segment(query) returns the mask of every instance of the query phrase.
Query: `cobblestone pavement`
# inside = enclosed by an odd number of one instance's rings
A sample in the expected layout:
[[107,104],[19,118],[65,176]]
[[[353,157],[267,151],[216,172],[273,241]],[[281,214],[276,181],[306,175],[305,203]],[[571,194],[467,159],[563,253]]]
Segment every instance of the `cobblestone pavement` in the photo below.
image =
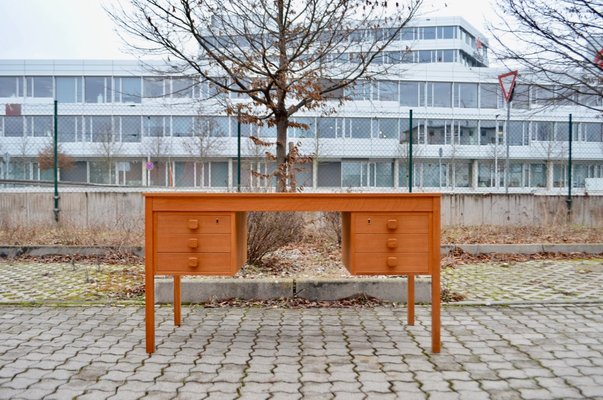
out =
[[[125,266],[121,265],[93,265],[87,264],[19,262],[6,262],[0,262],[0,302],[36,302],[59,301],[103,301],[127,298],[132,289],[143,284],[144,274],[144,266],[140,265]],[[143,296],[137,298],[142,300]]]
[[603,259],[590,259],[588,260],[544,260],[515,263],[491,263],[460,265],[453,268],[446,268],[442,270],[442,287],[463,295],[465,301],[492,302],[550,301],[603,301]]
[[0,398],[7,399],[317,399],[603,399],[603,305],[532,305],[499,307],[445,306],[442,315],[442,353],[430,353],[429,307],[417,307],[417,325],[405,326],[405,309],[396,307],[317,309],[230,308],[225,309],[183,308],[183,326],[174,329],[171,308],[164,307],[157,310],[157,350],[150,358],[144,351],[143,311],[142,307],[23,307],[3,306],[0,318]]
[[[453,268],[442,269],[442,287],[453,293],[461,294],[467,302],[592,301],[603,301],[603,259],[591,259],[589,260],[547,260],[512,263],[491,263],[460,265]],[[15,302],[82,301],[103,302],[128,299],[142,300],[143,266],[95,265],[60,263],[14,263],[0,262],[0,302],[5,303]]]

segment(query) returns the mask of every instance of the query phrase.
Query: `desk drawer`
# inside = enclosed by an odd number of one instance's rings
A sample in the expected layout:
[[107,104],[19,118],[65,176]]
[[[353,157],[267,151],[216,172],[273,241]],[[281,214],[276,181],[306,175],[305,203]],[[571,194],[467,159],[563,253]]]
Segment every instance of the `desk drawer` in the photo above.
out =
[[379,233],[388,233],[405,234],[409,233],[416,234],[428,234],[430,219],[428,213],[398,213],[394,214],[384,213],[352,213],[352,224],[353,232],[358,233],[368,233],[372,234]]
[[429,273],[429,268],[428,264],[429,254],[427,253],[357,253],[353,255],[354,271],[355,274],[378,275],[394,275],[412,273]]
[[155,225],[159,235],[182,234],[190,233],[199,234],[226,234],[231,233],[232,229],[231,225],[233,218],[232,213],[203,213],[181,212],[162,212],[156,214],[156,221]]
[[178,235],[174,234],[163,234],[163,232],[158,232],[157,245],[156,244],[157,252],[198,253],[206,253],[210,252],[217,253],[227,253],[231,251],[231,244],[232,242],[230,234],[182,234]]
[[157,253],[156,258],[155,273],[160,275],[165,274],[208,275],[233,275],[237,272],[231,265],[231,253]]
[[360,233],[355,235],[354,241],[355,247],[355,251],[359,253],[427,253],[429,248],[429,238],[427,234],[384,234],[380,233],[368,234],[362,234]]

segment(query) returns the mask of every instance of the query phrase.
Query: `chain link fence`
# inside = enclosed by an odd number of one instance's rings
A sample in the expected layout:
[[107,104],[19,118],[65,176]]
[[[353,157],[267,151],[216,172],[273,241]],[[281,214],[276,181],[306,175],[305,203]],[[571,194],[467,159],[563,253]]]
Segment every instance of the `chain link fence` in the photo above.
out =
[[[298,146],[299,152],[310,157],[293,166],[297,188],[306,191],[395,191],[467,193],[566,193],[570,188],[578,192],[594,193],[603,190],[603,125],[599,119],[573,116],[566,112],[512,110],[509,122],[504,108],[472,114],[438,108],[416,108],[398,107],[398,111],[375,109],[358,102],[340,114],[321,117],[301,115],[292,119],[305,128],[289,127],[288,141]],[[276,166],[271,154],[275,154],[276,129],[272,127],[239,124],[236,117],[205,115],[196,106],[188,102],[143,104],[139,100],[129,105],[99,102],[58,104],[56,115],[57,144],[54,140],[55,122],[54,102],[0,103],[0,187],[6,189],[52,186],[54,178],[54,153],[56,148],[58,163],[57,177],[61,188],[96,186],[114,190],[155,190],[246,191],[275,190],[277,180],[272,174]],[[262,139],[263,146],[249,137]]]

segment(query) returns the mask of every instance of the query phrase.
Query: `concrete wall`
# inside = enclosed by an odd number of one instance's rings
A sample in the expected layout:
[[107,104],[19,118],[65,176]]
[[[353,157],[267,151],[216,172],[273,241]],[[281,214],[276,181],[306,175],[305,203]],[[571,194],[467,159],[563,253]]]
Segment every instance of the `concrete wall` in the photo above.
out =
[[[442,225],[526,225],[545,226],[567,222],[567,211],[566,198],[562,196],[549,196],[525,194],[487,194],[444,194],[442,200]],[[138,192],[99,192],[61,192],[60,205],[60,220],[62,224],[79,228],[131,230],[142,229],[144,221],[143,196]],[[52,192],[0,192],[0,227],[4,229],[17,226],[54,226],[53,197]],[[579,196],[573,198],[572,224],[591,226],[603,226],[603,196]]]

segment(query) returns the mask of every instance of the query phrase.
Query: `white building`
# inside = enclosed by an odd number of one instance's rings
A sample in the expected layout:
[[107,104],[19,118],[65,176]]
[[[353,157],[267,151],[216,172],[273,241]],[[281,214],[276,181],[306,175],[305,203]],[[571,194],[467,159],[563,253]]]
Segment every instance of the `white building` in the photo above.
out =
[[[333,116],[299,113],[295,119],[309,125],[311,130],[289,129],[289,139],[301,143],[301,153],[315,154],[312,164],[302,165],[297,180],[306,190],[408,190],[410,115],[412,109],[413,191],[484,192],[531,192],[558,193],[568,191],[569,113],[573,117],[572,179],[575,189],[584,188],[588,179],[603,178],[603,126],[600,113],[566,103],[544,108],[538,88],[517,83],[507,131],[506,108],[496,76],[504,72],[488,67],[488,40],[462,18],[419,19],[406,29],[377,62],[391,64],[388,72],[375,81],[360,84],[344,93],[352,98]],[[52,143],[54,98],[58,103],[58,127],[61,152],[73,158],[72,168],[59,170],[60,181],[147,187],[165,187],[231,190],[237,186],[238,131],[236,119],[224,116],[206,97],[207,86],[183,77],[154,74],[145,66],[133,61],[57,60],[0,60],[0,180],[51,180],[53,170],[40,166],[38,155]],[[263,155],[266,149],[252,145],[247,136],[275,137],[274,129],[242,125],[242,187],[258,187],[272,184],[263,175],[274,167]],[[602,98],[584,99],[600,106]]]

